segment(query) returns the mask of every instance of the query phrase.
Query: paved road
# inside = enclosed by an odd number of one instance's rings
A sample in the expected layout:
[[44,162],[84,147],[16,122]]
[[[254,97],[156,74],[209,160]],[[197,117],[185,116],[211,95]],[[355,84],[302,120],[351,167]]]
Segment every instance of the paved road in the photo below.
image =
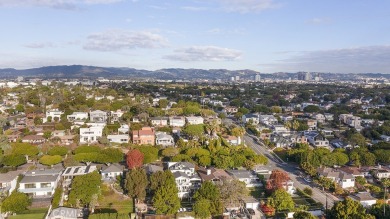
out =
[[[296,175],[298,165],[293,164],[284,162],[280,160],[271,153],[261,141],[255,141],[256,137],[247,133],[244,136],[244,140],[246,145],[254,150],[258,154],[262,154],[268,158],[268,163],[267,165],[271,170],[277,168],[282,169],[288,173],[291,179],[294,183],[294,186],[302,190],[306,187],[311,187],[313,191],[313,195],[312,196],[314,200],[322,203],[326,208],[326,202],[329,208],[333,207],[334,201],[339,200],[332,195],[328,193],[323,192],[321,189],[314,187],[314,185],[306,182],[300,177]],[[235,123],[230,119],[224,119],[224,123],[229,125]]]

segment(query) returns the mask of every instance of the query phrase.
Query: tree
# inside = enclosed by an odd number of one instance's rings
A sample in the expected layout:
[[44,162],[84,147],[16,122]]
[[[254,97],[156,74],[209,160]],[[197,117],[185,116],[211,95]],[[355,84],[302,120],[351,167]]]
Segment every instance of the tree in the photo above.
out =
[[318,218],[314,216],[310,213],[306,211],[298,211],[294,213],[293,218],[296,219],[316,219]]
[[234,136],[239,137],[243,138],[242,137],[245,133],[245,129],[242,127],[234,127],[231,131],[231,134]]
[[221,199],[225,207],[227,206],[231,206],[235,204],[239,203],[239,200],[246,196],[248,193],[245,183],[242,182],[236,179],[230,180],[223,178],[221,182],[217,185],[220,191],[221,195]]
[[51,148],[48,152],[48,154],[53,156],[54,155],[58,155],[63,156],[67,154],[68,152],[68,148],[67,148],[63,146],[55,146]]
[[159,152],[158,148],[151,146],[142,146],[137,148],[144,156],[144,158],[143,163],[145,164],[150,163],[155,161],[159,159],[158,152]]
[[320,108],[318,106],[314,105],[310,105],[308,106],[307,106],[304,108],[304,112],[311,113],[319,112],[320,110]]
[[33,156],[38,154],[39,152],[38,148],[35,146],[28,143],[13,143],[11,144],[12,148],[12,153],[15,154],[20,155],[24,155]]
[[106,163],[117,163],[123,161],[124,157],[124,155],[121,149],[117,148],[104,148],[106,149],[102,150],[102,154],[106,156],[105,157]]
[[71,188],[69,195],[69,202],[72,206],[79,207],[84,205],[88,205],[92,200],[93,195],[98,193],[100,191],[101,179],[101,175],[96,171],[93,172],[85,175],[77,176],[76,175],[72,181]]
[[125,187],[129,196],[133,198],[137,198],[139,200],[144,200],[146,195],[146,187],[148,186],[148,182],[146,173],[144,169],[132,169],[127,173],[125,183]]
[[39,159],[39,161],[40,163],[48,166],[54,165],[60,163],[62,161],[62,157],[59,155],[52,155],[54,156],[49,155],[45,155],[43,156]]
[[176,156],[178,153],[179,155],[179,150],[177,148],[173,147],[168,147],[164,149],[161,153],[164,157],[171,157],[169,158]]
[[161,184],[157,189],[153,198],[153,205],[156,209],[156,213],[159,214],[168,214],[166,215],[174,214],[179,210],[180,206],[180,200],[177,194],[178,194],[178,190],[175,182],[174,177],[167,177]]
[[305,187],[303,190],[304,193],[310,196],[312,196],[313,192],[311,188],[309,187]]
[[15,191],[11,193],[11,195],[4,200],[1,207],[1,211],[4,212],[19,213],[26,210],[29,205],[31,204],[31,200],[29,198],[26,194]]
[[221,215],[223,206],[220,197],[221,196],[219,188],[216,185],[209,181],[207,181],[202,184],[200,189],[197,191],[193,197],[196,201],[206,200],[209,201],[209,205],[211,205],[207,209],[210,213],[212,216],[216,216]]
[[132,169],[140,167],[143,165],[144,155],[145,154],[141,153],[138,149],[133,149],[129,151],[126,156],[126,161],[129,169]]
[[159,107],[162,108],[166,108],[168,105],[169,101],[166,99],[160,99],[159,102]]
[[272,193],[271,197],[273,201],[273,208],[274,206],[277,211],[289,211],[293,210],[295,205],[293,200],[291,196],[283,189],[277,189]]
[[372,205],[369,210],[369,213],[374,216],[375,216],[376,219],[379,219],[390,218],[390,205],[388,204],[381,203],[377,203],[377,204]]
[[200,124],[196,125],[188,125],[184,128],[183,132],[192,137],[193,138],[199,138],[203,135],[205,130],[204,131],[204,126],[203,124]]
[[45,131],[43,135],[43,136],[45,139],[49,139],[52,135],[53,134],[49,131]]
[[371,214],[366,213],[366,209],[363,206],[363,205],[358,202],[351,199],[351,198],[347,197],[342,201],[338,202],[331,208],[330,213],[330,217],[336,219],[347,219],[351,218],[358,219],[369,219],[373,218]]
[[15,167],[25,164],[27,162],[25,157],[24,155],[20,155],[10,154],[12,155],[7,155],[3,157],[3,159],[2,163],[6,166],[10,166]]
[[276,190],[279,189],[284,188],[287,184],[287,183],[290,179],[290,178],[286,172],[282,170],[276,169],[274,170],[273,170],[268,180],[267,179],[266,187],[267,191],[271,193]]
[[196,218],[204,219],[209,218],[210,218],[211,214],[210,209],[210,205],[211,205],[209,200],[205,199],[199,199],[198,201],[197,199],[193,207],[193,208]]

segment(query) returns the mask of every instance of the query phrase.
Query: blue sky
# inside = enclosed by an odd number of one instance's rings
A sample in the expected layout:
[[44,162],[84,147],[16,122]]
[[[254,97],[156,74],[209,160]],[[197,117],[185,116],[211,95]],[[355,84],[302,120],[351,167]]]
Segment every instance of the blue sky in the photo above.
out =
[[324,1],[308,0],[0,0],[0,58],[0,68],[14,67],[19,69],[52,65],[67,65],[76,64],[121,67],[130,67],[154,70],[162,68],[203,68],[250,69],[266,73],[283,71],[350,72],[375,72],[390,73],[390,1],[376,0],[328,0]]

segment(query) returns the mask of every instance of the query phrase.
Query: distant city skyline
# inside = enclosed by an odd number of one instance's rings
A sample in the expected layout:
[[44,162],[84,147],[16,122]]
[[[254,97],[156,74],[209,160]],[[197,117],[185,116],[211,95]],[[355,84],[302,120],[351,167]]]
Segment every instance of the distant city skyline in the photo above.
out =
[[350,0],[340,1],[333,0],[323,1],[301,0],[296,1],[276,0],[103,0],[0,0],[0,23],[2,27],[0,38],[0,68],[13,68],[22,69],[53,65],[71,65],[75,64],[108,67],[128,67],[152,70],[164,68],[192,68],[215,69],[250,69],[264,73],[305,71],[314,72],[362,73],[369,72],[390,73],[390,26],[389,1]]

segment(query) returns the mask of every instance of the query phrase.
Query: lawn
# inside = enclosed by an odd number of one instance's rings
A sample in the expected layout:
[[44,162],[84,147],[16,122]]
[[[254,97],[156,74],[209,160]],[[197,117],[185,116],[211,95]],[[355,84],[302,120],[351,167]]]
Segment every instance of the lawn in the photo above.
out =
[[21,214],[13,216],[8,217],[11,219],[44,219],[45,217],[45,213],[36,213],[34,214]]
[[[262,187],[252,187],[254,188],[249,188],[249,195],[257,199],[265,198],[266,190]],[[264,196],[261,195],[264,194]]]
[[114,192],[108,185],[104,184],[103,184],[101,188],[102,189],[101,194],[99,198],[99,205],[95,211],[95,212],[104,213],[112,213],[125,214],[132,213],[133,211],[133,203],[131,199],[125,199],[120,195]]

